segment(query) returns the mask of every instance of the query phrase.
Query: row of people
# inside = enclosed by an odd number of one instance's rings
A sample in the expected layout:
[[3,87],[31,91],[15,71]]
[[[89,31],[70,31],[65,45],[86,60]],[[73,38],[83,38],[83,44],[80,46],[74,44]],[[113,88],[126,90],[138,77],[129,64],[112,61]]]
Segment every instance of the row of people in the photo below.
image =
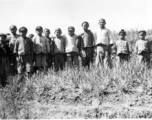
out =
[[[84,67],[88,66],[89,68],[93,63],[93,59],[95,56],[95,63],[97,67],[103,64],[110,67],[111,61],[111,48],[115,49],[119,61],[128,61],[130,57],[130,52],[128,43],[125,39],[126,33],[123,29],[119,33],[120,39],[116,41],[114,45],[113,44],[110,30],[105,27],[106,23],[105,19],[100,19],[99,22],[100,29],[94,34],[89,29],[89,23],[85,21],[81,24],[84,31],[82,34],[78,35],[75,34],[75,28],[71,26],[68,29],[68,35],[63,36],[60,28],[55,29],[55,37],[49,37],[50,33],[49,29],[44,29],[45,36],[43,36],[43,28],[40,26],[36,27],[37,36],[30,35],[29,37],[26,36],[28,31],[26,27],[21,27],[19,30],[20,35],[17,34],[17,27],[13,25],[9,27],[12,35],[8,36],[4,34],[0,34],[0,74],[1,80],[7,78],[7,73],[16,73],[17,71],[20,77],[25,71],[27,71],[29,78],[32,74],[33,70],[33,66],[35,66],[35,69],[38,71],[42,69],[46,72],[48,67],[52,67],[52,63],[54,60],[54,67],[57,72],[59,69],[63,70],[65,65],[65,59],[68,67],[79,67],[79,55],[82,61],[82,66]],[[138,58],[141,62],[144,61],[148,62],[150,59],[150,55],[151,51],[150,44],[145,38],[146,34],[146,31],[142,30],[138,32],[139,36],[139,40],[137,41],[135,46],[135,50],[138,55]],[[11,65],[11,71],[9,72],[9,69]]]

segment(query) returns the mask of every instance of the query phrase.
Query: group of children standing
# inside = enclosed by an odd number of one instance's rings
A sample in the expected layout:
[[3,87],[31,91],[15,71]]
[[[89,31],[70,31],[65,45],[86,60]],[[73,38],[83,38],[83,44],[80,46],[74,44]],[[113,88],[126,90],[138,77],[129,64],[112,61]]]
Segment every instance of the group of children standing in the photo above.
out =
[[[17,34],[17,27],[14,25],[10,26],[11,35],[7,36],[4,34],[0,34],[0,77],[2,85],[5,84],[6,79],[8,75],[15,75],[17,72],[20,77],[26,71],[29,77],[31,77],[33,71],[33,67],[38,72],[42,70],[46,72],[49,67],[53,67],[56,71],[63,70],[66,62],[67,68],[79,68],[79,63],[80,57],[82,62],[82,66],[90,68],[93,64],[94,58],[95,56],[95,66],[111,66],[111,49],[115,50],[119,62],[121,63],[129,60],[130,56],[129,44],[125,39],[126,33],[123,29],[119,33],[120,39],[114,43],[111,37],[111,33],[109,29],[105,27],[106,23],[105,19],[99,19],[99,27],[98,31],[94,34],[89,29],[89,23],[85,21],[81,24],[84,31],[82,34],[78,35],[75,34],[75,28],[72,26],[68,27],[68,34],[65,36],[62,35],[62,30],[59,28],[55,29],[55,37],[50,37],[50,29],[43,29],[40,25],[35,28],[37,35],[30,34],[28,37],[26,36],[28,31],[26,27],[21,27],[19,30],[20,35]],[[146,34],[146,31],[142,30],[138,32],[139,36],[139,39],[136,43],[135,47],[135,51],[137,54],[140,62],[150,62],[150,55],[151,51],[150,44],[145,38]]]

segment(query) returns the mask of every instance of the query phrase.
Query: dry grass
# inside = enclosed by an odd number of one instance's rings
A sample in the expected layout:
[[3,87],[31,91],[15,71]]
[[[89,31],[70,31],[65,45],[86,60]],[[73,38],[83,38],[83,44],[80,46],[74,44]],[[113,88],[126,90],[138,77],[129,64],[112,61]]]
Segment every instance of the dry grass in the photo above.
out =
[[47,76],[34,77],[30,80],[25,79],[18,85],[17,77],[9,77],[9,84],[4,88],[0,88],[1,97],[0,98],[0,118],[7,119],[11,118],[15,118],[22,119],[20,118],[32,119],[36,118],[40,119],[45,118],[152,118],[152,69],[147,67],[143,64],[139,65],[136,61],[136,57],[132,57],[130,61],[120,66],[116,64],[115,60],[113,60],[113,69],[105,68],[93,68],[89,70],[85,70],[81,68],[80,70],[69,70],[61,71],[57,74],[52,70],[49,71],[49,75]]

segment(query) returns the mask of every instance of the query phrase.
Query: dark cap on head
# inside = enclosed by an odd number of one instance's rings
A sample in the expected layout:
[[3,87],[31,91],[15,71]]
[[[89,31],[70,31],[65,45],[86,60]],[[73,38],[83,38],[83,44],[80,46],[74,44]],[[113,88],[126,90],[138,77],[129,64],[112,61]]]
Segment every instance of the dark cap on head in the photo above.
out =
[[75,32],[75,28],[73,26],[69,26],[71,27],[68,27],[69,32],[70,30],[74,30]]
[[25,27],[21,27],[19,30],[19,32],[22,32],[23,31],[27,33],[27,28]]
[[102,17],[99,21],[99,23],[103,22],[106,23],[105,19],[103,18]]
[[8,36],[4,35],[6,34],[0,33],[0,36],[2,36],[6,38]]
[[144,30],[140,30],[139,29],[138,34],[142,32],[146,35],[146,31]]
[[62,32],[60,28],[57,28],[56,27],[55,32],[58,31]]
[[122,34],[126,35],[126,31],[125,33],[124,29],[121,29],[119,33],[119,35]]
[[44,29],[40,26],[38,26],[37,25],[36,30],[42,30]]
[[17,27],[15,25],[11,25],[10,27],[10,31],[12,29],[16,29],[17,31]]
[[82,27],[85,22],[89,27],[89,23],[86,21],[84,21],[81,25]]

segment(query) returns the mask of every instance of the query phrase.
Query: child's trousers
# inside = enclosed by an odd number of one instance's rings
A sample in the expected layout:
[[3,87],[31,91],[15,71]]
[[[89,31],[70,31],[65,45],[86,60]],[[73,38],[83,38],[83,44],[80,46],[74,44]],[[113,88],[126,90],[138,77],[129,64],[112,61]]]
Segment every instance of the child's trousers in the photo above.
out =
[[39,68],[42,67],[47,67],[47,63],[46,58],[47,60],[47,55],[43,53],[40,53],[36,55],[36,57],[35,66]]
[[81,52],[82,66],[84,67],[88,66],[89,69],[90,67],[93,63],[93,62],[94,48],[92,47],[86,47],[88,48],[83,48],[85,49],[81,50]]
[[138,54],[138,59],[139,63],[143,63],[142,62],[149,64],[150,60],[150,54],[146,52],[141,52],[143,53]]
[[50,54],[48,54],[47,62],[48,68],[52,68],[53,58],[54,57]]
[[10,70],[11,74],[13,75],[17,74],[17,67],[16,54],[11,54],[9,55],[10,67],[11,65]]
[[129,60],[129,55],[127,54],[122,54],[124,53],[117,55],[117,57],[118,63],[122,63]]
[[78,67],[79,69],[79,64],[78,53],[76,52],[69,52],[71,53],[67,53],[67,60],[66,58],[67,63],[67,67],[72,67],[70,68],[74,67],[74,68]]
[[106,68],[107,66],[110,67],[110,63],[109,65],[110,61],[109,50],[109,46],[105,45],[98,45],[96,49],[97,54],[96,52],[97,56],[96,57],[96,66],[100,66],[104,65]]
[[32,59],[32,55],[20,55],[18,58],[17,68],[18,70],[19,75],[20,74],[25,72],[30,73],[33,71],[33,66]]
[[4,56],[0,56],[0,82],[2,85],[6,85],[5,84],[7,80],[8,75],[10,74],[10,65],[9,58]]
[[59,69],[63,70],[65,66],[65,54],[63,53],[58,53],[54,55],[54,63],[55,71],[59,71]]

